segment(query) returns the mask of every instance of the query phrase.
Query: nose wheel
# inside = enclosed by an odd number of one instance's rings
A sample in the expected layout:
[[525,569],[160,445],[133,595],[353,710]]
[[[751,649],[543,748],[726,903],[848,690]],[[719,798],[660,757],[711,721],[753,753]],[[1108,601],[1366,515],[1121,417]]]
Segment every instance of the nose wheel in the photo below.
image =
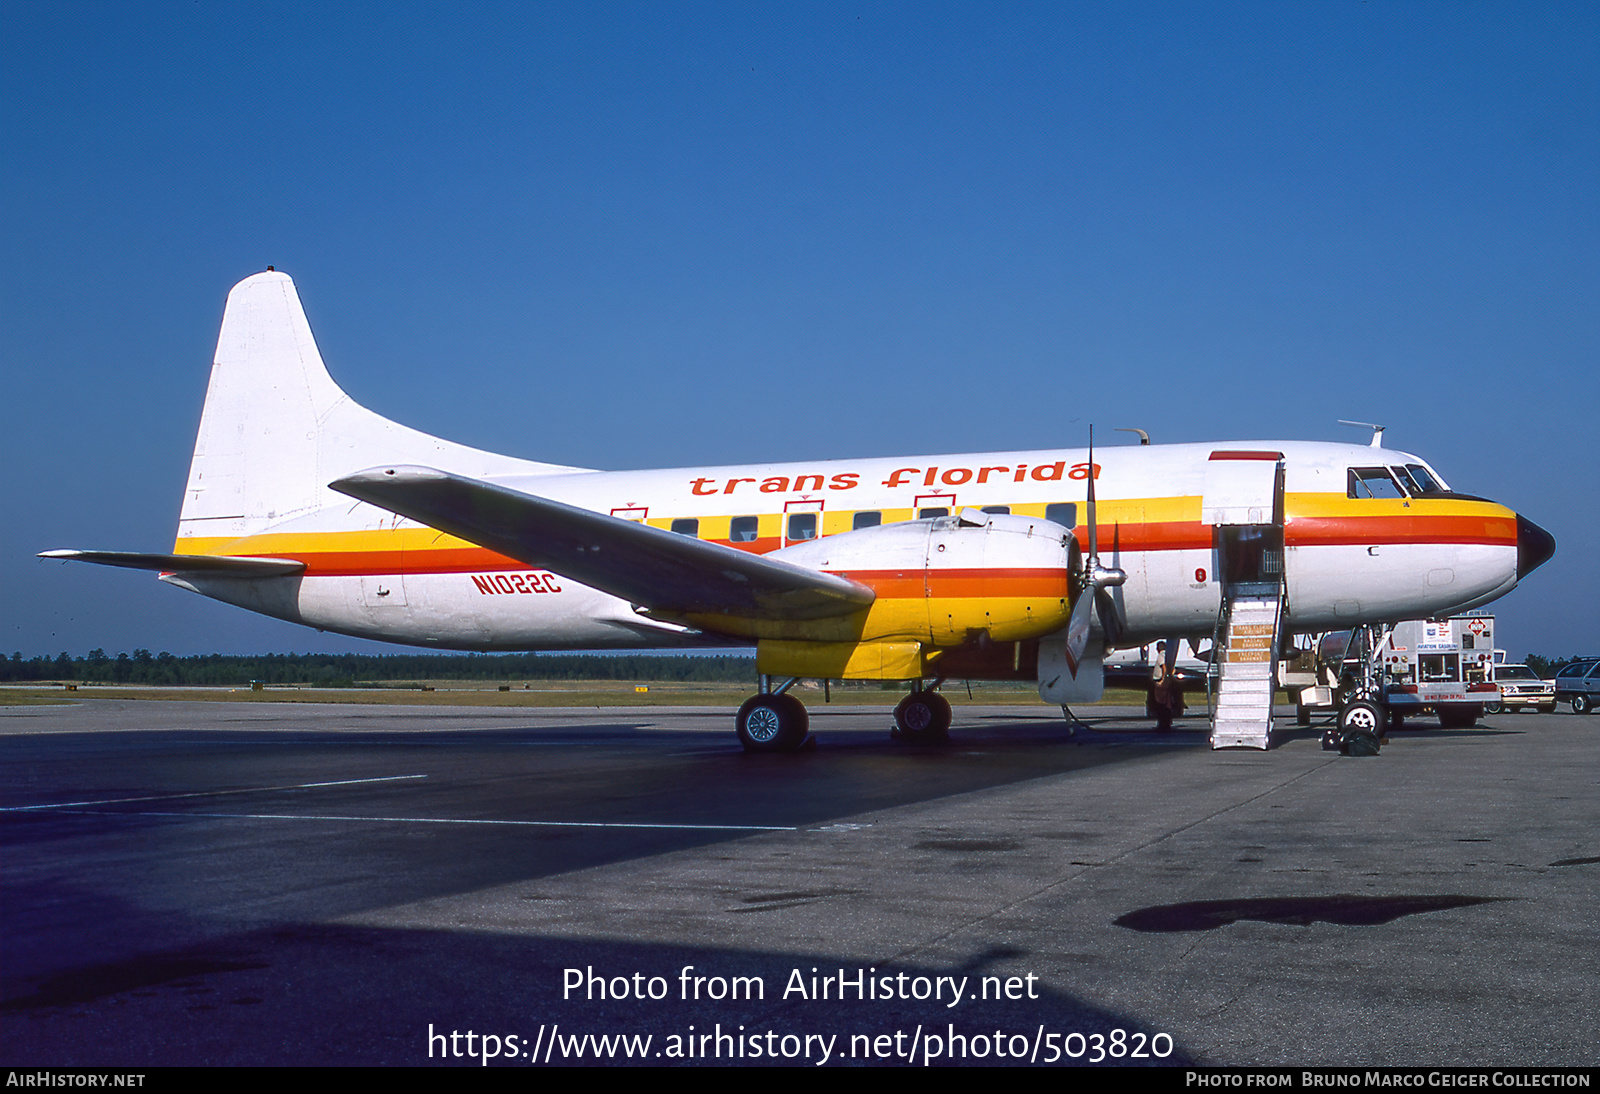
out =
[[918,691],[907,695],[895,708],[895,736],[904,741],[915,744],[932,744],[947,741],[953,715],[949,704],[940,693],[932,691]]

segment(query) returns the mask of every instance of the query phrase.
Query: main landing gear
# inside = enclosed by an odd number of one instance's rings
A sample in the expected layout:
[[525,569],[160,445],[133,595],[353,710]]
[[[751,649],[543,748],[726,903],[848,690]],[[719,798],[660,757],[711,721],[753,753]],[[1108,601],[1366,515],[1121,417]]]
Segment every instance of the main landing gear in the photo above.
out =
[[900,701],[894,711],[895,729],[892,736],[911,744],[934,744],[947,742],[953,715],[949,702],[935,690],[919,690],[912,692]]
[[[741,707],[735,719],[736,732],[744,749],[749,752],[773,753],[798,751],[810,743],[808,713],[802,702],[788,691],[799,679],[791,678],[774,688],[771,677],[762,676],[762,693],[751,697]],[[949,702],[935,690],[921,688],[905,696],[895,708],[893,738],[911,744],[939,744],[947,742],[953,715]]]
[[808,739],[809,715],[800,699],[786,692],[798,680],[792,677],[775,690],[770,690],[770,677],[762,677],[763,692],[746,700],[736,716],[736,731],[745,750],[752,752],[791,752],[800,749]]

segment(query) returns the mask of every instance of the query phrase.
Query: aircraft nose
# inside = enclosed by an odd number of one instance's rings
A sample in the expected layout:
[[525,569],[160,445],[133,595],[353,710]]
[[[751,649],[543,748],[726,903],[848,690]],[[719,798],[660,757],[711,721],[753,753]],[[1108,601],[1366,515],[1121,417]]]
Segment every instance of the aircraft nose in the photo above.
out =
[[1555,553],[1556,541],[1549,532],[1519,514],[1517,518],[1517,574],[1519,581],[1547,561]]

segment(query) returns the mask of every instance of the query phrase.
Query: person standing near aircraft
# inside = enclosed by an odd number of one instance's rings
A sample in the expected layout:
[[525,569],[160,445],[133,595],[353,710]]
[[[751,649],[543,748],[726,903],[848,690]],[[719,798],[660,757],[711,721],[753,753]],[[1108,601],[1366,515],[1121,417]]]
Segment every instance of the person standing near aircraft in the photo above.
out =
[[1156,647],[1157,657],[1151,671],[1152,685],[1146,712],[1156,718],[1158,731],[1169,732],[1175,718],[1181,716],[1185,708],[1181,682],[1174,668],[1168,663],[1166,641],[1159,641]]

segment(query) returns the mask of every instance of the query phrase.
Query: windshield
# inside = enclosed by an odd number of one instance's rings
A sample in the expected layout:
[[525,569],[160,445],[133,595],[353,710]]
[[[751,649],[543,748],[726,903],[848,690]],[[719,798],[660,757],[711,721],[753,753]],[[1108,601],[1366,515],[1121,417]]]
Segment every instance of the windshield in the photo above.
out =
[[1495,676],[1500,679],[1533,680],[1539,679],[1533,671],[1525,665],[1501,665],[1496,667]]

